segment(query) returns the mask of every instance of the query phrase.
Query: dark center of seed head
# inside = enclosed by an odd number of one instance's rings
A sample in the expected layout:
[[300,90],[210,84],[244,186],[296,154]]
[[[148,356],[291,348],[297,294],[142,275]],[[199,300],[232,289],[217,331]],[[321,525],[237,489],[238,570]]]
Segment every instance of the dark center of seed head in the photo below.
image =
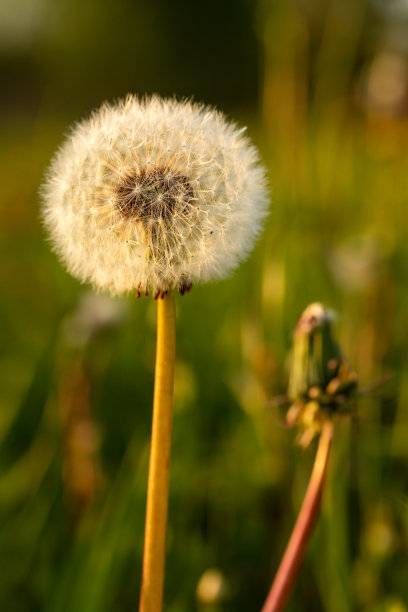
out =
[[116,195],[117,206],[122,216],[145,222],[155,220],[169,220],[177,213],[186,213],[194,198],[194,192],[190,182],[184,175],[161,167],[148,170],[143,169],[125,176],[117,190]]

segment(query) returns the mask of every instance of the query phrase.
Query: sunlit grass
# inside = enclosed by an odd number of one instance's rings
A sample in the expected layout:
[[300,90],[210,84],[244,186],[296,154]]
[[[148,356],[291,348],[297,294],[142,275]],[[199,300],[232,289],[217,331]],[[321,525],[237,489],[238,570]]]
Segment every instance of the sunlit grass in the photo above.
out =
[[[408,495],[406,487],[408,378],[408,206],[408,124],[404,115],[376,114],[358,100],[356,58],[362,63],[358,42],[368,26],[358,13],[350,39],[340,21],[330,21],[317,60],[305,55],[308,49],[307,22],[291,12],[273,17],[265,27],[265,86],[261,121],[251,110],[251,129],[269,167],[273,201],[267,229],[252,257],[232,278],[178,299],[178,356],[172,465],[165,609],[171,612],[210,611],[196,600],[196,585],[207,568],[219,568],[228,585],[227,598],[212,609],[236,612],[260,609],[283,550],[310,471],[313,452],[305,455],[293,445],[295,433],[281,427],[282,413],[267,405],[266,398],[285,392],[287,381],[286,359],[295,320],[309,302],[319,300],[340,313],[337,327],[342,346],[364,385],[390,369],[397,374],[378,397],[360,401],[357,424],[343,423],[336,429],[332,462],[322,516],[288,610],[404,612],[407,599]],[[6,611],[92,612],[136,609],[141,564],[154,357],[154,306],[147,300],[129,305],[111,330],[101,329],[76,353],[90,386],[90,410],[100,439],[94,454],[101,470],[94,501],[80,519],[75,536],[69,537],[68,514],[63,489],[59,397],[61,377],[73,358],[61,341],[63,323],[85,290],[68,277],[45,245],[38,217],[37,189],[45,166],[70,118],[54,118],[44,109],[28,129],[18,118],[0,140],[4,194],[0,207],[0,236],[2,301],[0,452],[0,597]],[[336,48],[345,50],[340,59],[333,56]]]

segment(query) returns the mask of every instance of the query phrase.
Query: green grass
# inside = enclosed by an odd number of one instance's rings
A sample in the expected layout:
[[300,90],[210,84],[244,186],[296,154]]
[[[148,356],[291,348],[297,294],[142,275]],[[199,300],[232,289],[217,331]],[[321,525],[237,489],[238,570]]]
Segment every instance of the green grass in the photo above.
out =
[[[284,414],[265,400],[286,391],[287,359],[295,320],[310,301],[321,301],[338,312],[337,335],[363,386],[390,371],[395,375],[387,386],[359,403],[356,423],[345,419],[336,425],[333,454],[321,517],[288,610],[339,612],[405,612],[408,599],[408,493],[407,489],[408,435],[408,176],[407,121],[404,114],[373,114],[357,100],[357,82],[375,49],[369,36],[375,26],[365,12],[347,3],[347,10],[338,15],[341,3],[331,2],[329,14],[304,17],[289,3],[277,3],[279,12],[264,6],[262,24],[265,91],[262,113],[250,108],[241,110],[268,166],[272,191],[271,213],[265,231],[249,261],[228,280],[196,288],[177,302],[177,360],[165,606],[167,612],[237,612],[261,609],[305,490],[314,454],[294,447],[295,432],[282,428]],[[4,125],[0,148],[4,180],[0,219],[2,341],[0,348],[0,566],[0,606],[3,612],[119,612],[137,609],[140,582],[155,348],[155,307],[152,299],[125,299],[123,311],[110,329],[100,329],[81,347],[73,346],[65,326],[87,289],[78,285],[60,266],[45,241],[38,218],[38,187],[44,169],[66,126],[70,112],[53,117],[45,102],[35,118],[22,112]],[[61,412],[69,382],[79,366],[89,393],[84,401],[96,431],[95,457],[96,483],[92,506],[74,515],[64,479],[64,427]],[[212,608],[197,602],[196,587],[201,575],[210,567],[220,568],[228,585],[228,598]]]

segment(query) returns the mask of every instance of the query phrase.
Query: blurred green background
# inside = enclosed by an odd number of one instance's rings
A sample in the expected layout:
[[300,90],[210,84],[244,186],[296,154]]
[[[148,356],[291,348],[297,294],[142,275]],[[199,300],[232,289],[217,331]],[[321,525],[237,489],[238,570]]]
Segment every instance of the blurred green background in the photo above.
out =
[[1,166],[0,243],[1,252],[0,569],[0,608],[2,612],[119,612],[137,609],[140,582],[155,346],[155,306],[152,299],[114,299],[94,295],[67,275],[50,251],[39,220],[39,189],[47,163],[69,126],[103,102],[131,93],[185,96],[213,104],[245,126],[268,167],[272,197],[270,218],[252,257],[228,280],[197,288],[177,301],[177,359],[165,608],[169,612],[243,612],[260,610],[285,546],[310,473],[314,449],[304,452],[294,445],[296,432],[282,427],[284,413],[266,401],[285,392],[291,334],[297,318],[309,302],[319,300],[338,311],[337,335],[363,386],[391,371],[396,375],[375,397],[360,400],[357,422],[338,421],[322,514],[288,610],[340,612],[407,612],[408,606],[408,4],[407,0],[230,0],[199,2],[152,0],[2,0],[0,4],[0,162]]

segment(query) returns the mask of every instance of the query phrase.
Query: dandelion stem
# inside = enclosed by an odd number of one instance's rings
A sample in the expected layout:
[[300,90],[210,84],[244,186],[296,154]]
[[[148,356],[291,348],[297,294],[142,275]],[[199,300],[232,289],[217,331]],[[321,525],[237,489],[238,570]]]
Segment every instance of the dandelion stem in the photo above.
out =
[[271,588],[261,612],[280,612],[284,609],[289,597],[302,562],[305,551],[319,512],[321,496],[329,458],[333,429],[332,422],[326,422],[321,432],[313,469],[309,483],[295,526]]
[[153,417],[146,513],[143,570],[139,612],[160,612],[162,608],[162,603],[164,576],[166,531],[168,500],[170,456],[173,403],[174,365],[175,357],[175,319],[174,292],[169,292],[162,299],[158,298],[157,337]]

